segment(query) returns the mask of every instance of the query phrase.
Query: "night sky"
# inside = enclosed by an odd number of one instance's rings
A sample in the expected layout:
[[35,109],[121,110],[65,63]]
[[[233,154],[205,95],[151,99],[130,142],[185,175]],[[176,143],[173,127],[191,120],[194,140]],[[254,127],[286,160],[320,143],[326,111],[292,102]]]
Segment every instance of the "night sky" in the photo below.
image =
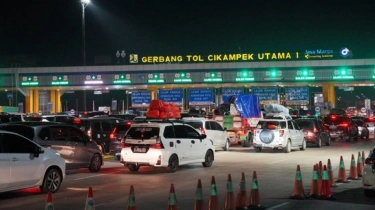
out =
[[[332,49],[337,50],[347,46],[353,53],[353,58],[375,58],[375,0],[318,0],[314,1],[302,0],[289,1],[283,0],[255,0],[231,1],[176,0],[172,1],[158,0],[91,0],[91,4],[86,9],[86,41],[87,65],[94,65],[94,56],[111,56],[114,64],[116,51],[124,48],[128,55],[134,53],[144,55],[176,55],[251,52],[305,51],[307,49]],[[82,65],[82,7],[79,0],[19,0],[15,1],[3,1],[0,10],[0,24],[1,28],[0,43],[0,67],[9,67],[13,63],[21,63],[22,67],[33,66],[71,66]]]

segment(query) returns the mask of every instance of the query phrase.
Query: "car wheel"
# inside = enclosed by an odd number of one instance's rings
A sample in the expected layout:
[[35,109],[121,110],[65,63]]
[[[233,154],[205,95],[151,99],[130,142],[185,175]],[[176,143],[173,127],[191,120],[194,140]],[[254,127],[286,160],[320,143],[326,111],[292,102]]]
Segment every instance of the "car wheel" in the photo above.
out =
[[229,141],[229,139],[227,139],[223,148],[221,148],[225,151],[228,151],[229,149],[229,144],[230,146]]
[[374,197],[375,195],[375,190],[364,189],[364,193],[366,197]]
[[330,146],[331,144],[331,138],[329,136],[328,139],[326,143],[326,146]]
[[306,139],[304,138],[301,146],[300,149],[301,150],[303,151],[306,150]]
[[168,163],[168,167],[167,167],[170,173],[171,172],[175,172],[177,170],[179,163],[179,161],[177,155],[173,154],[175,155],[171,155],[171,157],[169,159]]
[[256,147],[255,150],[257,152],[262,152],[262,147]]
[[57,192],[61,185],[62,178],[62,174],[56,169],[49,169],[46,173],[44,177],[43,184],[44,185],[40,186],[40,190],[44,193],[48,193],[49,192],[53,193]]
[[130,171],[135,172],[139,170],[140,166],[141,165],[131,164],[127,166]]
[[209,149],[206,153],[205,158],[205,162],[204,162],[201,164],[205,167],[209,167],[212,166],[212,165],[214,158],[213,152],[210,150]]
[[363,139],[364,139],[364,135],[362,134],[360,138]]
[[317,142],[316,146],[319,148],[322,146],[322,141],[321,136],[319,136]]
[[242,141],[241,142],[242,147],[250,147],[252,144],[252,136],[253,135],[249,134],[248,135],[246,138],[246,140]]
[[286,145],[283,149],[285,153],[290,153],[291,151],[291,144],[290,140],[288,140]]
[[98,172],[101,168],[102,162],[101,158],[99,154],[94,154],[94,155],[91,160],[90,164],[88,168],[90,172]]

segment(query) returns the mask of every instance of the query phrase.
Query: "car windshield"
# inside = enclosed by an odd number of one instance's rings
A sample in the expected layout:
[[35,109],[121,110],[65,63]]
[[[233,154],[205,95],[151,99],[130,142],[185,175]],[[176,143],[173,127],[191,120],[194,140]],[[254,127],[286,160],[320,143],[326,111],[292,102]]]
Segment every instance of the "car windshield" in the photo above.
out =
[[120,123],[115,125],[116,131],[117,132],[125,132],[130,128],[131,124],[122,122]]
[[268,129],[272,130],[277,129],[285,129],[286,127],[286,122],[282,121],[281,122],[277,121],[259,121],[259,122],[257,126],[258,129]]
[[21,135],[31,140],[35,139],[34,138],[34,129],[32,127],[15,125],[8,125],[6,126],[1,126],[0,129],[16,133]]
[[131,127],[128,131],[126,135],[126,139],[146,139],[157,138],[159,135],[160,128],[158,127]]
[[198,121],[184,121],[185,123],[190,125],[196,129],[198,129],[202,128],[203,125],[202,122]]
[[363,126],[363,121],[359,120],[353,120],[354,123],[358,126]]
[[300,128],[312,129],[314,126],[314,124],[312,120],[296,120],[296,122]]
[[337,124],[335,125],[342,124],[349,124],[349,120],[348,119],[344,117],[334,116],[327,116],[326,118],[325,116],[324,122],[328,124]]

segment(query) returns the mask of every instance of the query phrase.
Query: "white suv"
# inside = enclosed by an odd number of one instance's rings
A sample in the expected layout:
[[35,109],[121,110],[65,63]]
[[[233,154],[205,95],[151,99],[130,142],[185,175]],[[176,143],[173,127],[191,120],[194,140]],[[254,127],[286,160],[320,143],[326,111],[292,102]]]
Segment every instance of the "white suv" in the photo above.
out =
[[213,142],[208,139],[205,134],[201,134],[189,125],[176,122],[165,121],[163,122],[154,122],[134,124],[128,130],[122,141],[122,149],[120,158],[120,162],[131,171],[138,171],[141,165],[142,166],[167,167],[170,172],[175,172],[180,164],[181,165],[195,163],[201,163],[205,167],[210,167],[214,161],[215,149],[213,145]]
[[212,140],[214,145],[216,149],[222,149],[225,151],[229,150],[230,142],[226,129],[223,128],[219,123],[214,120],[206,119],[207,118],[202,118],[186,117],[188,118],[183,118],[183,122],[190,125],[196,129],[202,134],[206,134],[208,139]]
[[306,140],[304,136],[303,132],[291,117],[280,114],[274,114],[276,115],[266,117],[264,120],[260,120],[254,133],[254,141],[253,145],[256,152],[261,152],[263,148],[279,149],[283,149],[285,153],[289,153],[292,149],[306,150]]
[[28,139],[18,134],[6,131],[0,130],[0,192],[8,191],[32,187],[39,186],[42,192],[47,192],[49,191],[53,193],[57,192],[65,176],[65,161],[55,150],[44,148]]

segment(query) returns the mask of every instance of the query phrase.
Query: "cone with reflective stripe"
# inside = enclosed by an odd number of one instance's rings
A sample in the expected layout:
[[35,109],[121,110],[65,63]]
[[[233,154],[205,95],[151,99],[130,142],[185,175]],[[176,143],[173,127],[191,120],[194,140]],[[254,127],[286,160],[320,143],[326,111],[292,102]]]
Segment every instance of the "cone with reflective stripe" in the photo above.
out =
[[87,196],[85,207],[85,210],[95,210],[95,202],[93,196],[93,191],[91,186],[90,185],[89,190]]
[[225,199],[224,204],[224,209],[222,210],[233,210],[237,209],[235,207],[234,195],[232,181],[231,176],[229,173],[228,175],[226,189]]
[[48,192],[45,206],[45,210],[54,210],[53,200],[52,197],[52,193],[50,192]]
[[171,184],[170,189],[169,198],[168,196],[168,201],[167,210],[177,210],[177,201],[175,193],[174,184]]
[[247,209],[248,205],[249,205],[248,202],[247,198],[246,185],[244,172],[242,172],[241,179],[239,186],[238,192],[237,194],[236,205],[236,209],[239,210],[243,209]]
[[327,167],[327,171],[329,180],[329,183],[331,187],[337,187],[337,185],[334,180],[332,167],[330,159],[328,159]]
[[249,209],[266,209],[265,207],[261,206],[260,202],[260,198],[259,189],[257,178],[256,171],[253,172],[253,176],[252,183],[250,193],[250,197],[249,201],[250,201]]
[[208,210],[220,210],[218,200],[217,189],[216,185],[215,178],[216,177],[212,176],[210,188],[210,195],[208,203]]
[[292,199],[297,199],[304,200],[306,197],[304,193],[304,190],[303,185],[301,172],[300,167],[301,166],[297,165],[296,174],[294,185],[294,188],[292,196],[289,197]]
[[351,161],[350,171],[348,179],[354,180],[358,180],[359,178],[358,179],[358,174],[355,160],[354,155],[355,154],[352,154]]
[[319,180],[318,175],[319,177],[317,170],[318,166],[316,165],[314,165],[313,168],[313,173],[311,185],[309,198],[310,197],[313,198],[317,198],[319,197],[318,184],[318,178]]
[[194,210],[204,210],[204,204],[203,193],[201,181],[202,180],[198,179],[197,187],[195,197]]
[[358,177],[362,177],[363,171],[364,169],[361,156],[360,152],[358,152],[357,167],[357,171]]
[[346,176],[345,165],[343,159],[342,155],[341,157],[340,155],[340,162],[339,166],[338,177],[336,181],[336,183],[348,183],[347,177]]
[[319,199],[328,200],[334,200],[333,196],[332,198],[332,193],[328,178],[327,168],[325,164],[323,169],[322,176],[322,181],[321,192],[319,198]]
[[128,201],[127,206],[127,210],[136,210],[136,205],[135,198],[134,187],[132,186],[131,185],[130,189]]

